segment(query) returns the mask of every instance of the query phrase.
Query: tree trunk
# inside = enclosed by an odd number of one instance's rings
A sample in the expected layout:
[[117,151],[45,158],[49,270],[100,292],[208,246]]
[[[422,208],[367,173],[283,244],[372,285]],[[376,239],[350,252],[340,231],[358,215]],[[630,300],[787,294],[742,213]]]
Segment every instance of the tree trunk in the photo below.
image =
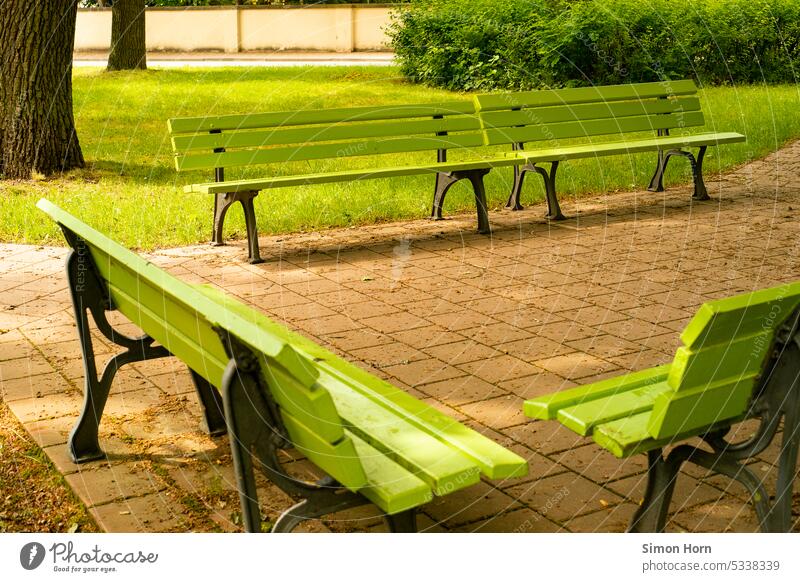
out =
[[146,69],[145,20],[145,0],[114,0],[112,7],[112,25],[111,48],[108,61],[107,71],[121,70]]
[[29,179],[34,172],[46,175],[83,166],[84,162],[74,125],[72,98],[72,61],[77,11],[77,0],[42,0],[35,2],[28,0],[0,0],[0,176],[11,179]]

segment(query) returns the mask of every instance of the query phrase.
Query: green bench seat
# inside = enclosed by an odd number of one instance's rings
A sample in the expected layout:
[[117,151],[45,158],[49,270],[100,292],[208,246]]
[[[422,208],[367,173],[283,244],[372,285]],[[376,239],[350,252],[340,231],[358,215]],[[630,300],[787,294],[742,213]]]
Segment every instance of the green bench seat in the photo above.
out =
[[[530,418],[556,420],[580,435],[591,436],[596,443],[620,458],[647,452],[650,460],[647,494],[643,505],[632,521],[631,530],[648,531],[663,529],[675,479],[682,463],[689,461],[733,477],[750,489],[764,531],[786,531],[790,528],[792,488],[800,439],[800,366],[797,319],[800,312],[800,282],[704,303],[681,334],[682,344],[671,363],[525,401],[524,412]],[[773,438],[780,419],[784,416],[783,443],[775,501],[771,504],[759,479],[740,463],[760,453]],[[753,417],[761,420],[757,434],[743,443],[729,443],[723,438],[734,423]],[[665,459],[662,450],[694,437],[702,437],[714,452],[687,445],[676,446]]]
[[[176,357],[188,366],[204,409],[209,430],[213,435],[229,434],[246,530],[261,531],[261,520],[253,467],[261,467],[268,478],[299,501],[276,522],[273,531],[290,531],[301,521],[370,502],[384,513],[392,531],[409,531],[415,528],[415,509],[431,500],[477,483],[480,478],[505,479],[525,475],[528,467],[522,458],[437,410],[280,325],[213,287],[185,284],[43,199],[37,205],[60,225],[72,250],[66,264],[85,367],[85,404],[80,418],[70,436],[68,448],[75,463],[103,458],[98,438],[99,422],[117,369],[126,363],[167,356]],[[296,448],[326,475],[317,485],[304,483],[288,477],[278,458],[279,449]],[[96,372],[88,313],[104,336],[124,350],[109,361],[101,375]],[[140,338],[130,338],[113,329],[105,317],[108,310],[117,310],[147,334]]]
[[[214,181],[187,185],[185,191],[215,195],[212,242],[223,245],[223,221],[230,206],[238,202],[244,207],[250,262],[260,262],[253,198],[262,190],[425,174],[436,176],[431,218],[441,219],[447,191],[460,180],[470,180],[475,194],[479,232],[490,232],[483,176],[494,168],[514,167],[514,182],[507,206],[515,210],[522,208],[520,200],[525,174],[535,171],[544,178],[550,219],[563,219],[556,193],[556,171],[560,162],[572,159],[651,152],[658,153],[658,162],[649,189],[663,191],[663,175],[670,157],[685,156],[692,166],[695,186],[694,199],[708,199],[701,171],[706,147],[744,141],[742,134],[724,132],[669,136],[670,130],[703,126],[704,119],[694,82],[687,80],[585,88],[477,95],[468,100],[438,103],[278,112],[169,119],[168,124],[177,171],[214,170]],[[279,163],[263,177],[231,179],[229,168],[247,168]],[[411,164],[398,162],[394,155],[436,151],[436,162]],[[294,162],[326,161],[325,171],[309,171],[307,165],[297,172]],[[450,151],[461,152],[466,159],[447,160]],[[636,134],[656,131],[656,138],[645,139]],[[345,159],[360,167],[338,168]],[[684,148],[699,148],[696,157]],[[550,163],[549,171],[538,164]]]

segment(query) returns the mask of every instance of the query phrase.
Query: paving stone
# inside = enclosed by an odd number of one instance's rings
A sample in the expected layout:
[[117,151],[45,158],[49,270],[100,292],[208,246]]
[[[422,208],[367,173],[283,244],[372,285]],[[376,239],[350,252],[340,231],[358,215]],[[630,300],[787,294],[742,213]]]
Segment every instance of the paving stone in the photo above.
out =
[[550,519],[562,524],[580,515],[608,510],[613,505],[621,502],[623,498],[607,489],[600,488],[592,482],[574,473],[568,472],[547,477],[537,481],[525,483],[518,486],[507,489],[506,492]]
[[425,513],[438,522],[446,522],[453,527],[487,518],[497,514],[521,507],[510,497],[499,490],[481,482],[475,485],[442,497],[436,497],[425,506]]
[[135,463],[125,463],[110,465],[79,466],[78,471],[67,476],[66,481],[85,503],[89,507],[139,496],[150,493],[156,493],[166,488],[162,480],[146,467],[139,466]]
[[503,395],[507,395],[507,392],[493,384],[470,375],[426,384],[419,389],[424,393],[441,401],[457,406]]
[[518,425],[527,421],[526,417],[522,414],[522,399],[513,395],[508,395],[485,400],[461,406],[460,409],[468,416],[486,425],[499,430]]
[[73,388],[57,371],[43,374],[34,376],[24,376],[11,380],[0,382],[0,395],[7,402],[24,399],[37,398],[41,398],[52,394],[65,393]]
[[576,380],[599,374],[617,369],[617,366],[607,361],[586,353],[574,352],[574,353],[563,355],[536,361],[535,364],[541,368],[563,377]]
[[98,525],[103,531],[119,533],[148,533],[185,531],[180,527],[184,520],[182,507],[176,499],[172,499],[161,493],[155,493],[146,496],[134,498],[90,508],[89,512]]

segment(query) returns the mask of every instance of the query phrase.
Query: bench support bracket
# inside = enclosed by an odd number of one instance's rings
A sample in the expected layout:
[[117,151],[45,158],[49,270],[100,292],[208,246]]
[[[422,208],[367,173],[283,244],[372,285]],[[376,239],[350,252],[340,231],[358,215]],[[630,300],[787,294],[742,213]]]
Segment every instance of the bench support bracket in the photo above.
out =
[[566,218],[561,211],[557,196],[555,183],[556,179],[556,174],[559,164],[558,160],[551,163],[550,172],[539,166],[535,163],[530,162],[520,167],[515,166],[514,171],[514,183],[510,195],[505,207],[515,211],[523,208],[520,202],[521,195],[525,174],[532,171],[541,175],[544,181],[548,211],[546,218],[550,220],[563,220]]
[[212,243],[215,247],[224,245],[223,228],[225,217],[230,207],[236,202],[240,202],[243,209],[248,241],[249,263],[254,264],[262,263],[258,242],[258,234],[253,199],[258,195],[258,191],[239,191],[241,192],[219,193],[215,194],[214,207],[214,220],[212,236]]
[[[747,418],[757,418],[761,421],[757,432],[745,441],[732,443],[724,439],[730,428],[730,424],[707,431],[703,438],[711,448],[712,452],[688,445],[677,446],[665,458],[660,448],[648,452],[648,481],[644,501],[632,519],[629,532],[659,532],[664,530],[671,499],[681,466],[686,461],[727,476],[743,485],[747,490],[756,512],[761,530],[765,532],[787,532],[791,530],[792,493],[800,446],[800,311],[796,311],[778,331],[772,359],[751,403]],[[784,423],[775,494],[771,500],[761,479],[746,466],[746,461],[761,453],[773,441],[782,418]]]
[[690,162],[693,177],[694,189],[692,199],[700,201],[710,199],[703,178],[703,162],[707,148],[707,146],[701,146],[696,157],[690,152],[678,149],[674,149],[666,151],[662,150],[658,150],[658,161],[656,170],[647,189],[653,192],[661,192],[665,190],[663,183],[663,178],[669,159],[673,156],[678,156],[685,157]]
[[443,220],[442,212],[444,200],[447,193],[454,184],[463,179],[467,179],[471,182],[474,192],[476,204],[478,227],[478,232],[482,234],[491,234],[489,221],[483,177],[490,172],[490,167],[480,169],[436,173],[436,188],[431,215],[432,220]]
[[[272,399],[270,391],[260,373],[257,354],[221,329],[217,329],[230,359],[223,375],[222,392],[233,460],[236,474],[245,530],[249,532],[262,532],[262,522],[254,471],[257,466],[270,480],[289,496],[300,501],[283,513],[274,524],[272,532],[290,532],[303,521],[371,503],[368,499],[347,489],[328,476],[315,483],[310,483],[291,477],[281,465],[279,451],[291,446],[277,403]],[[404,531],[413,531],[415,520],[402,513],[397,516],[386,516],[389,527]],[[413,511],[404,513],[414,516]]]
[[[72,249],[67,257],[66,270],[83,360],[85,381],[83,410],[79,419],[69,436],[69,450],[72,461],[82,463],[105,458],[98,439],[99,426],[114,378],[118,370],[125,364],[164,357],[172,355],[165,347],[153,344],[155,340],[148,335],[130,337],[114,329],[106,317],[106,312],[115,308],[84,241],[64,227],[64,234]],[[87,312],[91,314],[98,329],[110,342],[126,350],[110,358],[104,368],[102,374],[98,374]],[[215,409],[209,405],[219,397],[215,390],[203,379],[198,376],[206,385],[195,383],[204,409],[211,434],[219,434],[224,431],[224,423],[220,426],[219,404]]]

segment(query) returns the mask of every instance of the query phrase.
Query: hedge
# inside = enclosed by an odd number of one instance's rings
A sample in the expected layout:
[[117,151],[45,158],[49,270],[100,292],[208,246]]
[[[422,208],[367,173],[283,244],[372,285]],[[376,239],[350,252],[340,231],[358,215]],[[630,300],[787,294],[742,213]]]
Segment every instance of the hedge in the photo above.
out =
[[396,9],[388,31],[402,71],[412,81],[455,90],[521,89],[651,81],[667,78],[694,78],[705,84],[762,83],[795,83],[800,65],[800,0],[689,0],[671,1],[635,0],[414,0],[410,4]]

